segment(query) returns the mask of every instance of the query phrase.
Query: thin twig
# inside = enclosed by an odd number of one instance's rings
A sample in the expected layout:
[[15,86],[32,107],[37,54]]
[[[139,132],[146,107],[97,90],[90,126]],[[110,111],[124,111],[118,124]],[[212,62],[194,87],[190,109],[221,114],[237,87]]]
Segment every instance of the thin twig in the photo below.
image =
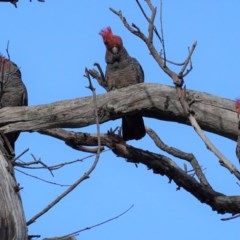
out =
[[10,60],[10,56],[9,49],[9,45],[10,43],[8,39],[7,44],[6,52],[7,54],[9,62]]
[[135,24],[131,26],[123,15],[121,11],[117,11],[111,8],[110,7],[110,11],[111,11],[118,16],[126,28],[132,33],[138,37],[143,41],[144,41],[148,48],[151,54],[155,60],[158,64],[161,69],[172,79],[175,85],[177,85],[181,86],[182,84],[182,79],[179,79],[179,78],[178,74],[177,74],[165,65],[164,61],[161,57],[161,56],[158,52],[153,44],[153,42],[149,40],[149,39],[146,35],[141,32],[139,28],[138,29],[136,32]]
[[25,150],[12,160],[14,161],[12,162],[15,162],[27,152],[29,151],[29,148],[28,148]]
[[92,165],[87,172],[86,172],[74,183],[66,190],[54,200],[47,206],[43,209],[37,214],[30,219],[26,224],[29,225],[36,221],[36,220],[48,211],[61,200],[72,191],[82,182],[90,177],[90,175],[94,170],[99,160],[101,151],[101,144],[100,131],[100,127],[97,109],[97,105],[95,88],[93,86],[90,77],[90,75],[86,73],[87,74],[86,77],[88,78],[89,82],[89,88],[92,92],[93,96],[94,114],[96,119],[97,131],[98,147],[98,151],[95,157],[95,159]]
[[142,6],[139,1],[140,0],[136,0],[136,2],[142,13],[145,18],[146,18],[147,22],[150,22],[150,20],[145,12],[144,8]]
[[221,218],[222,221],[226,221],[234,219],[240,217],[240,214],[236,214],[232,216],[227,218]]
[[205,144],[208,150],[209,150],[219,159],[219,163],[226,168],[233,174],[234,174],[236,178],[240,180],[240,173],[236,167],[222,154],[220,150],[218,150],[208,137],[206,135],[201,128],[193,114],[188,103],[186,99],[185,89],[184,89],[180,86],[176,86],[176,91],[178,95],[179,99],[179,100],[185,113],[189,120],[191,125],[195,131]]
[[18,169],[14,169],[17,171],[29,177],[34,178],[43,182],[48,183],[54,185],[56,185],[62,187],[68,187],[72,185],[67,184],[69,185],[65,184],[61,184],[57,183],[47,180],[44,179],[33,175],[31,174],[29,174],[25,172]]
[[[182,159],[188,161],[192,166],[196,175],[203,186],[207,186],[212,189],[212,188],[204,174],[199,164],[194,155],[190,153],[186,153],[176,148],[172,147],[170,147],[163,142],[160,138],[153,130],[153,129],[146,127],[146,131],[148,134],[153,140],[156,145],[162,150],[180,159]],[[186,165],[185,167],[185,171],[188,172],[187,169]]]
[[37,162],[42,165],[45,169],[49,170],[49,171],[54,178],[54,175],[51,169],[43,162],[39,159],[39,161],[32,153],[31,155],[33,158],[35,162]]
[[[15,8],[17,8],[17,6],[18,0],[0,0],[0,2],[8,2],[14,5]],[[45,2],[45,0],[37,0],[40,2]],[[32,2],[32,0],[28,0],[31,2]]]
[[150,18],[148,22],[149,23],[148,28],[148,40],[149,42],[153,42],[153,36],[154,28],[155,28],[154,24],[156,13],[156,7],[152,7],[154,6],[150,3],[152,2],[148,0],[145,0],[148,6],[151,11],[151,13],[152,13]]
[[202,130],[197,121],[191,114],[189,117],[190,122],[194,129],[203,141],[205,144],[208,150],[209,150],[216,155],[215,156],[219,159],[219,163],[224,167],[228,169],[232,174],[234,174],[237,179],[240,180],[240,173],[236,167],[222,154],[220,150],[218,150],[215,146]]
[[162,52],[160,52],[160,57],[168,63],[169,63],[176,66],[183,66],[185,63],[185,61],[180,63],[175,62],[167,59],[165,60],[163,56],[162,58]]
[[[136,0],[137,4],[139,7],[143,15],[149,24],[150,25],[152,25],[153,27],[154,32],[158,38],[162,46],[162,50],[160,53],[161,58],[162,58],[164,63],[163,66],[166,66],[166,62],[170,63],[177,66],[181,66],[185,64],[185,60],[183,63],[176,63],[170,60],[167,60],[166,53],[164,37],[163,22],[163,11],[162,0],[160,0],[160,25],[161,33],[159,34],[155,25],[154,24],[154,22],[152,22],[145,12],[145,11],[139,1],[140,0]],[[133,27],[137,29],[138,32],[141,32],[139,28],[134,24],[132,24]],[[150,4],[148,4],[153,12],[154,9],[153,6]],[[113,9],[110,9],[110,10],[116,14],[115,10],[113,11]],[[163,59],[162,56],[162,52],[163,54]]]
[[[50,169],[51,169],[51,171],[60,169],[61,168],[68,165],[73,164],[77,162],[83,162],[84,160],[92,157],[96,155],[94,154],[87,156],[83,158],[74,160],[72,161],[65,162],[50,166],[47,167]],[[38,160],[37,162],[35,161],[31,162],[27,162],[19,161],[21,162],[16,162],[18,163],[14,165],[21,168],[32,169],[46,169],[46,167],[45,166],[35,167],[31,167],[32,165],[39,164]],[[76,147],[75,149],[77,149]]]
[[162,0],[160,0],[160,24],[161,34],[161,38],[162,42],[161,40],[163,50],[163,54],[164,64],[166,67],[166,59],[167,61],[166,54],[165,44],[164,37],[163,22],[163,7]]
[[[190,50],[189,49],[189,53],[187,59],[186,59],[184,64],[180,72],[179,71],[179,75],[180,77],[184,77],[192,70],[192,66],[191,59],[192,55],[197,45],[197,41],[195,41],[192,46]],[[186,71],[186,73],[184,73],[186,69],[189,64],[190,64],[190,70]]]
[[[184,91],[182,87],[184,83],[183,76],[186,76],[189,72],[184,73],[189,63],[191,64],[191,57],[194,51],[196,46],[196,42],[194,43],[182,68],[179,74],[176,73],[166,66],[165,67],[164,61],[158,53],[152,41],[141,32],[139,27],[137,31],[132,27],[130,25],[124,16],[123,16],[121,11],[117,11],[110,8],[111,11],[118,16],[126,28],[135,35],[144,41],[153,57],[159,65],[162,70],[168,75],[169,75],[175,85],[178,96],[183,109],[186,114],[186,116],[189,120],[194,129],[201,138],[206,145],[208,149],[214,153],[218,158],[221,165],[225,167],[239,179],[240,179],[240,173],[234,165],[221,153],[207,137],[202,130],[196,120],[194,116],[191,112],[189,105],[184,96]],[[146,0],[147,3],[152,13],[152,18],[154,15],[154,9],[152,5],[150,0]],[[149,25],[154,23],[150,20]]]
[[80,234],[79,233],[87,230],[91,230],[92,229],[100,226],[107,223],[117,219],[118,218],[122,216],[132,209],[134,206],[134,205],[133,203],[130,207],[123,212],[116,216],[108,219],[106,220],[91,226],[87,227],[84,228],[74,232],[67,235],[62,236],[59,238],[64,238],[72,236],[76,236]]
[[[140,0],[136,0],[137,3],[142,13],[146,19],[148,23],[150,22],[150,18],[148,18],[148,17],[139,1]],[[157,30],[156,26],[154,24],[153,28],[154,32],[159,40],[162,45],[162,39],[160,35]]]

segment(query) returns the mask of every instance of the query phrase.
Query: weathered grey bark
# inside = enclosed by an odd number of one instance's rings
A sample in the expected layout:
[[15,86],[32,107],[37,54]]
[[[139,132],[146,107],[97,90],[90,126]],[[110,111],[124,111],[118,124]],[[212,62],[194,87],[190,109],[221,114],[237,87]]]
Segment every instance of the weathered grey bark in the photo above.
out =
[[[142,83],[97,96],[98,110],[101,123],[119,118],[126,114],[139,111],[145,116],[161,120],[177,122],[189,125],[188,119],[186,116],[178,99],[175,88],[158,84],[146,84]],[[15,131],[37,131],[41,129],[61,127],[79,128],[93,124],[95,124],[94,113],[93,115],[94,108],[92,102],[92,97],[85,97],[76,99],[56,102],[51,104],[28,107],[20,107],[4,108],[0,110],[0,125],[8,124],[0,128],[4,133]],[[186,91],[186,95],[189,100],[192,110],[195,114],[196,119],[201,127],[205,130],[209,131],[233,140],[237,140],[237,131],[238,121],[234,101],[205,93],[194,91]]]
[[17,183],[15,179],[12,167],[10,163],[11,159],[3,146],[3,142],[0,137],[0,174],[1,178],[0,183],[0,240],[17,240],[21,239],[23,240],[27,240],[27,230],[25,218],[22,204]]
[[[122,117],[123,115],[139,111],[145,116],[167,121],[179,122],[185,124],[189,124],[188,119],[183,110],[178,99],[175,88],[156,84],[138,84],[97,96],[99,119],[101,123]],[[71,100],[55,102],[56,103],[30,107],[7,107],[0,110],[0,121],[1,129],[4,133],[16,131],[39,131],[50,128],[63,127],[77,128],[95,124],[93,102],[92,97],[86,97]],[[233,101],[208,94],[192,91],[187,91],[186,94],[196,118],[202,129],[215,133],[236,141],[237,135],[238,120]],[[0,151],[0,176],[2,176],[0,183],[0,233],[1,239],[26,239],[27,233],[22,205],[18,193],[14,190],[17,185],[13,176],[8,171],[6,153]],[[218,210],[218,212],[239,212],[235,209],[231,210]],[[129,158],[129,161],[136,161],[132,159]]]
[[55,238],[45,238],[42,240],[76,240],[76,238],[74,237],[60,237],[62,238],[57,237]]
[[[25,218],[18,187],[17,183],[15,179],[13,170],[12,163],[14,152],[14,144],[20,132],[12,132],[4,136],[0,134],[0,240],[17,240],[21,239],[23,240],[27,239],[27,230]],[[18,106],[27,105],[27,91],[22,81],[21,76],[21,72],[16,64],[0,55],[0,108],[3,108],[7,106]]]

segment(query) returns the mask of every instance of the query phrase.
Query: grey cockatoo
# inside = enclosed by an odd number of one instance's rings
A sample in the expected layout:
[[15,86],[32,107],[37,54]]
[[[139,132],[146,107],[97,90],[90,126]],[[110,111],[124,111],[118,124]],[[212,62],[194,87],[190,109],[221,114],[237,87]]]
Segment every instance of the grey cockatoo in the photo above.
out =
[[[17,65],[11,61],[7,59],[0,55],[0,108],[11,106],[26,106],[28,103],[27,91],[25,86],[21,78],[21,73]],[[12,132],[14,133],[10,133],[6,134],[6,136],[11,145],[14,151],[14,144],[19,135],[19,132]]]
[[[105,61],[107,63],[105,76],[107,88],[108,91],[125,87],[135,84],[139,83],[144,82],[144,73],[141,66],[137,60],[129,55],[127,51],[124,47],[121,37],[114,35],[110,27],[106,27],[108,28],[101,30],[100,34],[103,38],[104,43],[106,47]],[[138,140],[145,136],[146,133],[143,119],[140,114],[135,114],[133,115],[127,115],[122,118],[122,136],[125,141],[134,139]]]

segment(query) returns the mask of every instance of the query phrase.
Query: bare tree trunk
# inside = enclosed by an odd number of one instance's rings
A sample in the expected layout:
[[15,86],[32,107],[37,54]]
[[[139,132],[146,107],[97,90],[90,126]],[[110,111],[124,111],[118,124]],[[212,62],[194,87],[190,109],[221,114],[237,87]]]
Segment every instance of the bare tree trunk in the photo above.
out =
[[22,204],[19,192],[19,189],[14,176],[13,169],[11,163],[11,158],[8,154],[4,147],[2,138],[0,138],[0,174],[1,178],[0,185],[0,240],[27,240],[27,230],[25,218]]

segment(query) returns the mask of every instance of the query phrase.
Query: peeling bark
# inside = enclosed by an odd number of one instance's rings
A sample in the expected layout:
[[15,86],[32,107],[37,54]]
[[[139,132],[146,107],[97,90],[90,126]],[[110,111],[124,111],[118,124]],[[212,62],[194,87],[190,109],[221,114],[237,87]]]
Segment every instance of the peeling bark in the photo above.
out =
[[[184,112],[178,98],[175,88],[158,84],[141,83],[97,96],[98,109],[99,119],[101,123],[116,119],[128,114],[139,112],[146,117],[155,118],[160,120],[177,122],[189,125],[189,121]],[[61,101],[50,104],[27,107],[7,107],[0,110],[0,125],[6,125],[0,128],[4,133],[16,131],[38,131],[42,129],[57,128],[57,127],[68,128],[79,128],[93,124],[95,124],[94,111],[92,97],[85,97],[71,100]],[[237,139],[238,120],[235,108],[234,101],[205,93],[187,90],[186,95],[196,119],[203,130],[215,133],[219,135],[233,140]]]
[[[7,133],[17,131],[37,131],[63,140],[72,147],[79,150],[82,145],[93,146],[97,146],[96,137],[89,134],[85,134],[70,132],[55,128],[79,128],[93,124],[95,124],[93,101],[92,97],[85,97],[76,99],[56,102],[51,104],[27,107],[7,107],[0,109],[0,131]],[[175,88],[157,84],[145,84],[141,83],[97,96],[98,111],[99,119],[101,123],[120,118],[125,115],[139,112],[146,117],[155,118],[160,120],[177,122],[189,125],[188,119],[184,112],[177,95]],[[155,173],[166,176],[180,187],[182,187],[193,195],[200,201],[209,205],[211,208],[219,213],[240,213],[240,196],[228,196],[200,183],[193,177],[177,166],[171,159],[164,156],[134,148],[123,142],[121,138],[108,135],[103,135],[101,142],[102,146],[106,146],[111,149],[115,155],[125,158],[130,162],[144,164]],[[202,129],[209,131],[233,140],[237,139],[238,120],[234,102],[230,100],[221,98],[213,95],[192,91],[186,91],[186,97],[190,105],[191,110]],[[1,239],[27,239],[27,230],[20,198],[17,189],[17,184],[11,170],[5,149],[1,146],[0,157],[0,174],[2,177],[0,183],[0,237],[5,236]]]
[[1,178],[0,185],[0,238],[4,240],[17,240],[21,239],[23,240],[27,240],[27,230],[25,218],[22,204],[19,192],[19,187],[14,176],[14,175],[11,163],[11,159],[3,146],[3,142],[0,138],[0,174]]

